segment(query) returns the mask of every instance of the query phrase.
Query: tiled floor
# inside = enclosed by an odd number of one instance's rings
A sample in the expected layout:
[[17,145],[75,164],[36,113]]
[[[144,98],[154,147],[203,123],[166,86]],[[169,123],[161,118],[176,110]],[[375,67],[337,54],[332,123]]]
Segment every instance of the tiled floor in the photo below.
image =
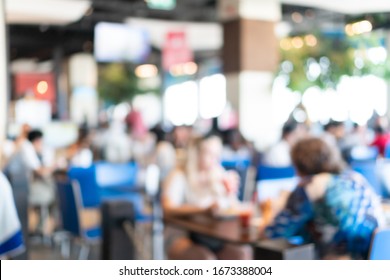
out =
[[[66,234],[59,232],[53,238],[44,240],[40,237],[30,237],[28,247],[29,247],[28,258],[34,260],[69,260],[86,259],[81,250],[81,244],[79,240],[74,240],[69,244],[69,239]],[[141,259],[152,259],[152,249],[151,238],[150,234],[151,230],[148,226],[146,228],[142,227],[137,228],[137,235],[133,236],[134,240],[138,240],[136,247],[136,255]],[[102,259],[101,250],[101,243],[91,246],[87,259],[94,260]],[[161,251],[162,250],[162,243],[161,246]]]
[[[29,255],[29,259],[34,260],[75,260],[79,259],[80,247],[78,244],[72,244],[70,252],[69,257],[61,253],[61,246],[58,244],[49,244],[33,238],[30,242]],[[87,259],[96,260],[100,259],[100,245],[92,246]]]

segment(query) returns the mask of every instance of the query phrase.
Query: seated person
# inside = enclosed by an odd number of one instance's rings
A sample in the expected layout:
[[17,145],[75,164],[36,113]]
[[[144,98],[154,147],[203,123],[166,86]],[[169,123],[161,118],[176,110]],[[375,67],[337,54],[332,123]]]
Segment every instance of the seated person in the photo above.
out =
[[381,157],[382,156],[383,157],[385,153],[386,147],[390,142],[390,134],[387,130],[383,125],[377,124],[374,129],[375,131],[375,138],[371,144],[371,146],[377,147],[378,150]]
[[269,237],[286,237],[301,236],[308,242],[315,242],[319,258],[338,258],[346,255],[350,258],[359,259],[367,258],[372,236],[376,228],[383,224],[383,215],[380,202],[369,183],[360,175],[351,171],[344,170],[340,154],[323,140],[316,138],[310,138],[298,142],[293,148],[291,153],[293,162],[301,179],[300,183],[288,198],[285,208],[277,215],[272,224],[266,229],[265,234]]
[[90,167],[93,163],[93,152],[92,154],[90,139],[88,131],[80,129],[77,141],[72,145],[69,147],[68,152],[68,156],[70,163],[71,166],[76,167],[82,167],[86,168]]
[[270,148],[264,155],[262,160],[262,164],[269,166],[278,167],[285,167],[291,165],[290,151],[291,147],[295,144],[299,137],[298,132],[298,124],[295,122],[288,122],[283,126],[282,131],[282,137],[279,142]]
[[[27,140],[23,142],[20,153],[25,165],[32,174],[32,179],[29,191],[29,205],[33,207],[43,207],[42,210],[52,206],[55,200],[55,192],[54,183],[52,177],[52,172],[54,168],[49,162],[45,160],[44,153],[43,133],[39,130],[31,130],[28,134]],[[49,214],[47,211],[40,211],[41,214],[38,227],[39,231],[42,233],[47,230],[47,225]]]
[[15,206],[11,187],[8,181],[2,173],[0,173],[0,259],[12,258],[24,251],[24,246],[20,223]]
[[[238,176],[232,172],[226,172],[221,165],[220,160],[222,149],[222,144],[220,139],[215,136],[209,136],[202,139],[197,139],[191,144],[187,153],[187,158],[184,168],[174,170],[168,177],[165,183],[162,196],[162,204],[165,215],[181,215],[210,214],[217,209],[228,209],[238,203],[236,191],[237,192],[239,181]],[[250,247],[227,244],[199,235],[189,235],[184,232],[167,227],[167,236],[166,247],[169,259],[252,259],[252,252]]]
[[232,159],[247,159],[251,161],[252,159],[253,149],[250,145],[244,138],[238,129],[229,129],[231,130],[224,131],[224,144],[222,158],[227,160]]

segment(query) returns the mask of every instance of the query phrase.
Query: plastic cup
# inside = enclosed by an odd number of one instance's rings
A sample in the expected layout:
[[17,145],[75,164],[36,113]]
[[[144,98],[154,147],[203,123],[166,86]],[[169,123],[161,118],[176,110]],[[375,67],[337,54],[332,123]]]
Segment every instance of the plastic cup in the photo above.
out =
[[253,208],[253,204],[251,203],[242,203],[239,207],[239,215],[240,225],[242,229],[249,229],[251,219],[253,215],[254,210]]

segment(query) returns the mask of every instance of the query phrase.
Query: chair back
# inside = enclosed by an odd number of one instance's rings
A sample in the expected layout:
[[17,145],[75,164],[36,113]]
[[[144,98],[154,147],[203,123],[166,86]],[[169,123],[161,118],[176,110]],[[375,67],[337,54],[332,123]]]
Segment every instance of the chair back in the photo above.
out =
[[389,159],[390,159],[390,143],[388,143],[385,148],[384,154],[384,158]]
[[80,236],[79,218],[77,211],[76,200],[71,181],[66,177],[56,179],[57,192],[58,198],[58,202],[62,227],[64,230],[69,232],[75,236]]
[[81,192],[81,196],[83,205],[82,206],[87,208],[92,207],[100,207],[101,201],[99,191],[96,181],[95,176],[95,166],[88,167],[90,168],[73,167],[68,171],[68,175],[71,181],[77,181],[80,187]]
[[281,167],[275,167],[263,165],[259,165],[257,169],[257,175],[256,179],[257,183],[256,187],[257,193],[257,199],[262,202],[268,199],[277,199],[282,191],[293,191],[299,182],[299,178],[296,176],[296,172],[293,166]]
[[224,168],[229,169],[244,169],[249,168],[251,163],[250,160],[251,159],[243,158],[232,159],[228,158],[230,159],[223,159],[221,163]]
[[370,160],[372,161],[352,161],[350,165],[351,165],[352,170],[353,170],[361,174],[368,182],[376,193],[381,196],[383,195],[383,191],[380,179],[379,180],[379,175],[377,172],[376,161],[374,160]]
[[115,164],[106,162],[99,162],[95,164],[96,178],[96,182],[99,187],[104,188],[110,188],[110,187],[131,189],[135,187],[137,182],[138,167],[136,163]]
[[222,166],[227,170],[233,170],[237,172],[240,177],[240,185],[238,193],[238,197],[241,201],[244,200],[244,195],[246,191],[247,183],[246,185],[248,172],[251,163],[249,159],[243,158],[238,158],[236,159],[226,159],[221,162]]
[[390,260],[390,228],[386,228],[388,229],[381,229],[379,230],[374,234],[373,239],[371,246],[369,257],[370,260]]
[[257,176],[256,180],[259,181],[264,180],[279,179],[292,178],[296,176],[296,172],[294,167],[293,166],[281,167],[275,167],[263,165],[259,164],[257,171]]

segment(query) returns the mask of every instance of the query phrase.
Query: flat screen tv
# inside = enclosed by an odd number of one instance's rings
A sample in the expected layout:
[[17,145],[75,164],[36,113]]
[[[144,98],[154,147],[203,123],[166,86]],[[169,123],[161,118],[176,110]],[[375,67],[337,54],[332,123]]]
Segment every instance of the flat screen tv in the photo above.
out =
[[133,27],[127,24],[114,23],[100,22],[95,27],[94,50],[94,56],[98,62],[130,62],[138,64],[144,62],[151,50],[149,35],[146,31],[141,28]]

